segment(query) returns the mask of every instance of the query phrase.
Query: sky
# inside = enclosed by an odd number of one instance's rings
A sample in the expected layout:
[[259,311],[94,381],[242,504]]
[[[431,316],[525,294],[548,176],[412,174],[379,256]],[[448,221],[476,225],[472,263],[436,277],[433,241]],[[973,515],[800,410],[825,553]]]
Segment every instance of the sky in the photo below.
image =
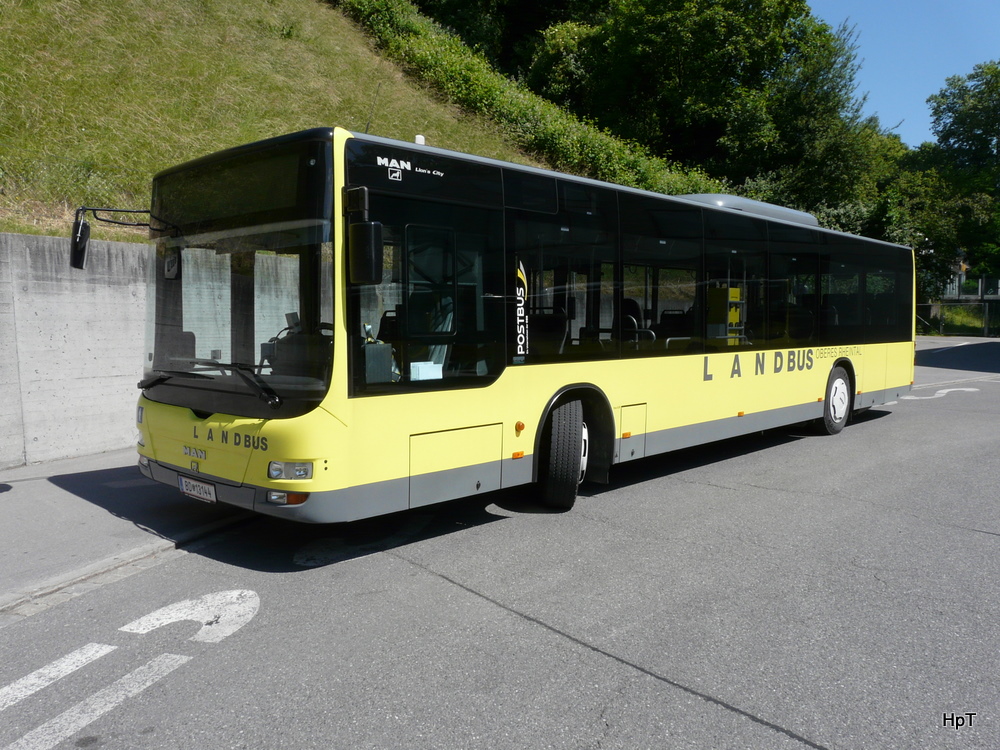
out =
[[915,148],[925,141],[934,141],[927,98],[944,88],[949,76],[970,74],[976,64],[1000,59],[1000,0],[807,0],[815,16],[836,28],[845,21],[856,29],[857,59],[861,66],[856,77],[858,97],[867,93],[866,115],[877,114],[882,127],[899,135],[905,144]]

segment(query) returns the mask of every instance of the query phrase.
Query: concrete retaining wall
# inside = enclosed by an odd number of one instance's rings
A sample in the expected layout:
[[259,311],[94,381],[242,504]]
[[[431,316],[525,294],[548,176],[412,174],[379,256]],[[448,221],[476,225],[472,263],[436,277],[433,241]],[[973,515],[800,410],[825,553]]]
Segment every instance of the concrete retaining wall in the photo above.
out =
[[0,469],[119,449],[135,444],[134,416],[144,348],[146,259],[143,245],[91,241],[87,269],[82,272],[69,267],[69,239],[0,233]]

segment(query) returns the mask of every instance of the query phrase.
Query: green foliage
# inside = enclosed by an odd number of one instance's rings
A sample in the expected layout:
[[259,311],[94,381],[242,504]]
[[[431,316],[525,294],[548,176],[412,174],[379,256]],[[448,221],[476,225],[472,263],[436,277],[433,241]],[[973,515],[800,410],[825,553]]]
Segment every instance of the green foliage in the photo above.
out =
[[[601,28],[600,41],[607,50],[606,62],[588,82],[591,110],[603,109],[613,119],[608,126],[687,163],[707,164],[714,174],[724,174],[719,164],[726,139],[738,143],[747,133],[766,142],[770,137],[762,82],[777,70],[788,52],[793,19],[808,13],[806,3],[799,0],[765,0],[750,7],[741,0],[622,0]],[[649,102],[645,107],[628,106],[637,101]]]
[[534,0],[415,0],[415,4],[420,10],[460,36],[467,45],[481,54],[503,74],[517,78],[529,67],[541,34],[550,27],[565,21],[585,19],[592,20],[606,13],[609,5],[608,0],[553,0],[549,2]]
[[931,165],[942,177],[958,209],[955,214],[958,225],[955,232],[956,242],[964,251],[967,263],[977,273],[984,275],[1000,275],[1000,254],[997,247],[1000,242],[1000,61],[977,64],[969,75],[948,77],[945,88],[928,99],[932,115],[932,128],[937,138],[937,143],[922,150],[921,159],[927,165]]
[[[928,322],[933,332],[948,335],[960,335],[973,336],[984,335],[984,331],[988,331],[988,335],[997,335],[998,322],[996,314],[996,303],[983,304],[979,303],[971,304],[949,304],[936,307],[940,315],[931,318]],[[978,292],[978,284],[973,282],[973,293]]]
[[936,170],[904,171],[886,189],[883,196],[882,213],[884,220],[884,232],[887,239],[912,247],[919,262],[918,285],[918,296],[925,299],[938,296],[949,278],[960,249],[958,221],[962,207],[955,197],[947,195],[947,187]]
[[373,35],[377,44],[419,78],[462,108],[488,117],[520,146],[544,159],[556,169],[665,193],[718,191],[721,186],[696,168],[681,169],[662,159],[652,157],[645,148],[614,137],[576,118],[497,72],[485,57],[472,51],[457,37],[420,14],[406,0],[340,0],[339,6]]
[[618,134],[737,185],[767,177],[782,202],[810,210],[825,203],[859,200],[870,187],[866,182],[880,133],[877,121],[860,117],[862,101],[854,97],[856,65],[853,32],[845,26],[835,32],[812,17],[805,2],[767,0],[749,7],[741,0],[619,0],[596,24],[574,20],[551,26],[543,34],[526,81],[536,91]]
[[[856,33],[844,24],[835,30],[813,17],[803,0],[616,0],[601,3],[579,0],[532,4],[519,0],[417,0],[421,7],[458,32],[490,61],[537,93],[617,136],[721,179],[751,197],[814,212],[824,226],[913,246],[918,260],[918,292],[923,297],[939,294],[961,253],[983,274],[1000,265],[1000,212],[994,199],[1000,178],[995,154],[1000,142],[1000,78],[995,62],[977,67],[972,76],[949,79],[947,88],[932,99],[940,143],[913,152],[863,112],[864,98],[856,95]],[[516,116],[504,115],[503,99],[460,80],[456,57],[438,85],[465,105],[501,119],[527,148],[547,154],[553,166],[629,184],[649,185],[649,177],[637,177],[638,164],[573,121],[550,119],[545,108],[512,84],[507,88]],[[599,160],[580,161],[585,153],[600,154]],[[467,75],[481,81],[486,69]]]
[[947,79],[945,88],[928,99],[932,116],[932,129],[936,136],[938,145],[952,167],[965,173],[967,179],[975,178],[979,188],[994,194],[1000,186],[1000,60],[975,65],[972,73],[966,76],[952,76]]

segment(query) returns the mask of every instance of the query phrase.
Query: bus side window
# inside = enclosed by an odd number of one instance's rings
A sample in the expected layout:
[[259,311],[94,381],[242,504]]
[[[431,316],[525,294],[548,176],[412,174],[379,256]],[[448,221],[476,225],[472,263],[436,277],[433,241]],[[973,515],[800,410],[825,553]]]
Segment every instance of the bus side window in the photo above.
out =
[[669,355],[688,353],[699,350],[701,344],[700,333],[696,310],[697,274],[693,268],[681,268],[665,267],[655,269],[655,284],[654,288],[657,302],[654,308],[655,321],[652,328],[665,353]]
[[616,239],[618,219],[616,196],[611,190],[558,180],[555,201],[540,202],[538,210],[511,208],[508,212],[508,247],[514,252],[509,264],[511,278],[522,268],[526,285],[525,334],[519,343],[514,325],[509,344],[513,364],[611,357],[618,354],[613,334]]
[[766,224],[763,220],[735,214],[713,212],[706,216],[706,275],[707,279],[706,336],[708,345],[715,350],[745,349],[759,346],[766,340],[767,318],[767,243]]
[[525,272],[528,292],[525,309],[527,334],[525,355],[518,355],[516,342],[512,350],[516,356],[525,356],[527,361],[539,362],[588,357],[614,356],[611,344],[612,293],[615,266],[611,262],[593,263],[558,245],[548,245],[532,250],[523,246],[515,259]]
[[654,269],[644,266],[625,265],[623,269],[623,291],[615,327],[616,334],[620,336],[624,352],[646,350],[652,348],[656,341],[656,334],[650,325],[655,313],[652,308],[652,278]]
[[622,356],[631,357],[676,355],[702,351],[703,344],[699,282],[702,271],[702,211],[698,207],[652,198],[622,194],[620,200],[623,232],[622,243],[622,289],[620,306],[622,323],[630,329],[635,318],[637,331],[623,329]]
[[766,335],[769,346],[807,346],[817,343],[821,320],[819,306],[817,233],[814,229],[773,224],[769,229],[768,309]]
[[407,388],[422,389],[456,386],[495,378],[503,367],[504,289],[501,219],[498,211],[473,207],[423,202],[415,199],[372,195],[371,216],[383,224],[383,272],[381,284],[352,287],[352,335],[358,337],[351,351],[356,361],[353,371],[355,391],[377,393]]
[[820,281],[821,328],[820,333],[821,343],[846,343],[850,341],[863,340],[863,319],[862,298],[863,268],[855,262],[822,262]]

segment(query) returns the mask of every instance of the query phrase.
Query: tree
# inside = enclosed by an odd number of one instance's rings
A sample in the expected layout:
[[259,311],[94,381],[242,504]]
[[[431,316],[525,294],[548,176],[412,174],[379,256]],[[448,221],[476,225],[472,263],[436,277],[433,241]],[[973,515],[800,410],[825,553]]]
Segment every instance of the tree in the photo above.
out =
[[969,264],[978,275],[1000,275],[1000,169],[1000,62],[994,61],[976,65],[970,75],[948,77],[945,88],[928,99],[932,116],[932,129],[937,139],[936,145],[927,151],[927,157],[933,160],[955,194],[960,196],[966,205],[976,209],[963,212],[965,220],[960,228],[959,238]]
[[767,120],[773,136],[769,144],[750,132],[724,138],[723,143],[728,146],[728,169],[733,178],[755,179],[764,174],[778,175],[781,189],[772,199],[814,211],[824,206],[873,201],[879,185],[905,150],[899,139],[885,134],[876,118],[863,116],[864,97],[855,96],[857,64],[854,29],[843,25],[835,30],[810,16],[796,20],[793,41],[781,65],[763,84]]
[[549,28],[526,78],[532,89],[621,136],[645,144],[661,154],[720,173],[716,165],[726,149],[723,139],[747,132],[766,142],[771,137],[763,82],[782,65],[794,33],[794,20],[809,15],[805,0],[763,0],[751,6],[743,0],[616,0],[596,22],[578,18]]
[[845,26],[835,30],[813,17],[802,0],[616,0],[597,21],[569,20],[546,28],[526,80],[535,91],[620,136],[640,142],[658,153],[750,190],[763,179],[778,192],[769,198],[809,210],[822,204],[856,200],[873,189],[872,169],[884,148],[878,120],[862,116],[863,99],[855,97],[856,50],[854,30]]
[[764,182],[777,191],[770,199],[806,209],[865,198],[878,180],[870,174],[884,148],[878,121],[862,116],[863,99],[855,97],[857,64],[854,30],[844,26],[835,30],[812,16],[804,0],[556,0],[416,0],[422,9],[453,29],[508,75],[521,77],[533,91],[619,137],[640,143],[654,153],[750,190]]
[[932,129],[937,139],[937,144],[945,158],[958,177],[969,182],[971,186],[995,196],[1000,188],[1000,62],[994,61],[976,65],[969,76],[952,76],[947,79],[945,88],[928,99],[932,117]]

